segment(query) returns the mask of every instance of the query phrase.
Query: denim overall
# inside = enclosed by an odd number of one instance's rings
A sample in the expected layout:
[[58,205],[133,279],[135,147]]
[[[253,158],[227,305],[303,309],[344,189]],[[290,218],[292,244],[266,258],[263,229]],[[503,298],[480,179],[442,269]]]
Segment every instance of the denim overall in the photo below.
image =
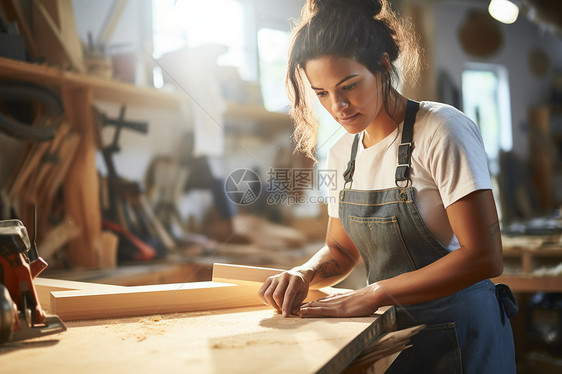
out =
[[[425,323],[426,327],[411,339],[412,347],[403,351],[386,373],[491,373],[496,374],[515,373],[514,343],[509,319],[516,313],[517,307],[510,289],[504,285],[495,286],[489,279],[477,283],[454,294],[432,301],[406,306],[396,306],[398,328],[401,329]],[[340,193],[339,216],[345,230],[359,250],[366,265],[368,284],[421,268],[447,255],[449,251],[440,244],[426,226],[414,203],[413,189],[410,185],[409,175],[414,121],[420,104],[409,99],[398,154],[398,164],[395,176],[397,187],[372,191],[351,189],[359,136],[355,137],[350,160],[344,176],[346,182],[344,188]]]

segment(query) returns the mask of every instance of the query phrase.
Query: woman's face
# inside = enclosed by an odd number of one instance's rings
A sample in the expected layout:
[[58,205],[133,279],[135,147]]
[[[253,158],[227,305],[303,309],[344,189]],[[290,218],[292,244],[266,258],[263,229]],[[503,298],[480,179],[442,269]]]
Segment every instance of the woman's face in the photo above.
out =
[[320,102],[336,121],[342,125],[347,132],[354,134],[361,132],[375,122],[383,106],[382,86],[379,75],[374,75],[367,67],[353,59],[334,55],[326,55],[307,61],[305,68],[305,73]]

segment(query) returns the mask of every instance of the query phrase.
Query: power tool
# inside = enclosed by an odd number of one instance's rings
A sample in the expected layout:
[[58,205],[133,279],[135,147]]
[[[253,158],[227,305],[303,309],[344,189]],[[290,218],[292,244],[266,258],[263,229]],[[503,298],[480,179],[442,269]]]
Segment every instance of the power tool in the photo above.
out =
[[0,344],[28,339],[62,332],[67,329],[57,315],[49,315],[41,308],[33,280],[37,276],[46,268],[47,264],[38,254],[35,242],[30,241],[26,227],[18,219],[0,220],[0,335]]

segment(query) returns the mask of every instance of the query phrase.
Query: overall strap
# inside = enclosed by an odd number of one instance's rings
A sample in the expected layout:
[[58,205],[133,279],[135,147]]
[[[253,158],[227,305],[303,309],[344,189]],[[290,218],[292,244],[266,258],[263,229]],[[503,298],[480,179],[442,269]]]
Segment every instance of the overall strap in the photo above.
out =
[[413,132],[413,128],[417,112],[419,108],[419,103],[408,99],[404,123],[402,131],[402,138],[398,150],[398,165],[395,174],[395,179],[396,185],[400,187],[399,182],[406,182],[406,187],[410,182],[409,176],[410,172]]
[[348,183],[352,184],[352,179],[355,169],[355,160],[358,148],[358,146],[360,135],[356,133],[352,147],[350,159],[347,168],[343,174],[345,182],[344,183],[344,189],[345,187]]

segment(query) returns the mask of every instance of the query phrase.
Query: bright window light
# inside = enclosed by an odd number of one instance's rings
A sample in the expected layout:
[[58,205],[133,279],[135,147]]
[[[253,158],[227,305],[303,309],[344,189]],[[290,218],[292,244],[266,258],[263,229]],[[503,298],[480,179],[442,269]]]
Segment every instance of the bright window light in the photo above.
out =
[[516,21],[519,12],[519,8],[514,2],[507,0],[491,0],[488,9],[489,12],[492,17],[501,22],[507,24],[511,24]]
[[289,102],[285,90],[285,78],[287,62],[287,57],[290,38],[289,32],[285,31],[266,28],[262,28],[257,32],[260,76],[260,82],[265,108],[271,111],[288,112]]
[[509,151],[512,147],[512,135],[511,110],[507,72],[504,66],[489,64],[475,64],[469,64],[462,74],[463,111],[480,127],[486,151],[489,156],[491,174],[497,174],[497,163],[500,151]]
[[229,50],[217,60],[219,65],[242,66],[244,62],[244,11],[240,2],[233,0],[153,0],[154,34],[154,56],[158,58],[165,53],[187,47],[195,47],[205,44],[219,44],[227,46]]

